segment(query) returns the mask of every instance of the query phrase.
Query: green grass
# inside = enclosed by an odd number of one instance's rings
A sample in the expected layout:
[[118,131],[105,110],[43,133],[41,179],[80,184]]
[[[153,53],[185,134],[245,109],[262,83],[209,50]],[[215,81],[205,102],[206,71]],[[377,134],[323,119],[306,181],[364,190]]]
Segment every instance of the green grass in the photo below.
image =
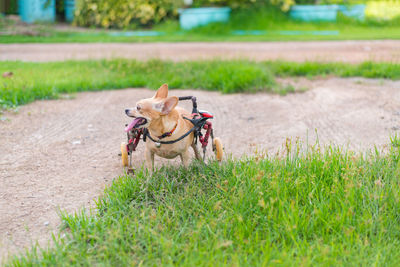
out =
[[[231,19],[228,23],[216,23],[201,27],[188,31],[182,31],[177,20],[168,20],[160,24],[154,26],[151,30],[159,31],[165,34],[161,36],[149,37],[134,37],[110,36],[108,31],[94,31],[90,30],[86,32],[62,32],[48,25],[43,25],[39,32],[42,36],[6,35],[0,35],[0,43],[48,43],[71,42],[80,42],[84,43],[93,42],[181,42],[204,41],[210,42],[215,41],[300,41],[323,40],[363,40],[386,39],[400,39],[400,19],[386,22],[368,20],[364,22],[359,22],[339,16],[338,21],[334,23],[330,22],[310,23],[291,20],[287,15],[276,9],[262,7],[249,9],[233,11]],[[260,35],[246,36],[236,36],[231,33],[236,30],[259,30],[267,32]],[[314,35],[309,33],[312,31],[338,31],[339,35]],[[280,34],[279,31],[303,31],[303,34]],[[137,29],[140,30],[149,30],[147,29]]]
[[0,62],[0,74],[11,70],[15,75],[10,78],[0,77],[0,107],[10,107],[25,104],[40,99],[51,99],[56,98],[63,93],[136,87],[158,88],[162,83],[168,83],[171,88],[183,89],[187,88],[219,91],[223,93],[254,92],[273,92],[284,94],[295,90],[291,86],[283,87],[275,82],[275,76],[303,76],[310,77],[317,76],[334,75],[342,77],[356,77],[400,79],[400,65],[389,63],[376,63],[368,62],[356,65],[341,63],[321,63],[311,62],[299,63],[275,61],[271,62],[233,61],[222,61],[174,62],[155,60],[143,62],[133,60],[115,59],[116,60],[84,61],[75,61],[43,63],[12,62],[8,61]]
[[400,255],[400,194],[398,188],[400,184],[399,139],[394,137],[388,153],[381,153],[376,150],[366,154],[358,154],[335,147],[321,149],[318,145],[301,149],[297,142],[292,146],[289,140],[284,151],[274,156],[261,154],[239,160],[229,160],[220,165],[214,162],[207,165],[194,164],[187,170],[180,168],[163,168],[150,177],[139,171],[135,177],[118,177],[98,200],[95,211],[68,215],[64,213],[62,218],[67,234],[62,238],[56,238],[54,246],[46,249],[36,249],[13,259],[9,264],[16,266],[129,266],[133,265],[156,266],[162,265],[177,266],[300,266],[397,266]]
[[268,63],[273,73],[279,76],[289,77],[304,76],[310,77],[319,76],[332,75],[340,77],[353,77],[376,78],[382,78],[396,80],[400,79],[400,64],[392,63],[388,63],[366,62],[359,64],[335,63],[303,62],[305,63],[287,62],[282,62],[278,61]]
[[162,84],[167,82],[171,88],[199,88],[209,90],[217,90],[225,93],[234,92],[253,92],[263,90],[271,90],[275,85],[274,79],[269,69],[265,66],[252,64],[251,62],[237,61],[225,62],[221,61],[173,63],[156,60],[144,62],[132,60],[115,60],[103,61],[77,61],[50,63],[38,63],[4,62],[0,63],[0,73],[11,70],[14,74],[14,78],[0,78],[0,101],[7,106],[13,106],[27,103],[37,99],[55,98],[60,93],[70,93],[82,91],[136,87],[158,88]]

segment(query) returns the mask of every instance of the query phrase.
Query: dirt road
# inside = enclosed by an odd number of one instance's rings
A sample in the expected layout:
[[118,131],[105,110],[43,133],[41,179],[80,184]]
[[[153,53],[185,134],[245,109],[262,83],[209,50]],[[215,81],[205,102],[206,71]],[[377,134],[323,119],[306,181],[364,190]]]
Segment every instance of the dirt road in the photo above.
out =
[[212,59],[216,58],[227,59],[243,58],[260,61],[281,59],[291,61],[333,61],[357,63],[369,60],[393,62],[400,62],[400,40],[381,40],[379,41],[324,41],[302,42],[250,42],[242,43],[238,42],[232,43],[120,43],[72,44],[0,44],[0,60],[45,61],[58,61],[72,59],[96,59],[122,57],[143,60],[155,58],[177,61],[200,59]]
[[[36,240],[43,245],[50,239],[50,233],[56,229],[59,224],[57,208],[73,211],[89,203],[102,192],[103,188],[122,172],[118,154],[120,142],[125,140],[124,124],[131,120],[124,115],[124,108],[132,106],[139,99],[151,96],[153,91],[142,89],[121,90],[78,94],[75,99],[65,100],[40,101],[21,107],[17,114],[10,113],[4,114],[0,126],[0,255],[5,256],[8,251],[16,251]],[[251,152],[256,146],[273,151],[280,148],[286,137],[301,137],[304,141],[308,136],[311,143],[316,137],[313,129],[318,129],[319,140],[323,143],[348,144],[353,149],[362,149],[370,147],[374,144],[381,145],[388,143],[390,133],[398,132],[400,125],[400,82],[354,79],[332,79],[310,81],[302,79],[291,81],[301,87],[306,86],[311,88],[308,92],[281,96],[261,93],[254,95],[241,94],[225,95],[213,92],[183,90],[171,91],[169,95],[196,95],[199,101],[199,107],[213,112],[215,116],[216,135],[221,137],[226,147],[226,153],[231,153],[236,156]],[[135,154],[135,165],[141,165],[142,161],[143,143]],[[164,164],[160,160],[156,159],[157,164]]]

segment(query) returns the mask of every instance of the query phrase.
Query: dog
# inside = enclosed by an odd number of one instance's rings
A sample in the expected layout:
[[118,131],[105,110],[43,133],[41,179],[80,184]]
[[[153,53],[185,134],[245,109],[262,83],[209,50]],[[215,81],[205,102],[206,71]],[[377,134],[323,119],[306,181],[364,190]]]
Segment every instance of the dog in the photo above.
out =
[[[127,116],[134,118],[133,122],[127,126],[126,131],[136,128],[147,128],[151,137],[164,141],[168,141],[175,140],[187,133],[193,126],[192,123],[183,117],[191,118],[191,114],[183,108],[177,107],[179,99],[175,96],[168,97],[168,84],[163,84],[157,91],[152,98],[143,99],[137,102],[135,107],[126,109],[125,112]],[[194,134],[192,131],[188,136],[177,142],[170,144],[161,144],[147,139],[145,147],[145,166],[151,173],[154,168],[154,155],[169,159],[175,158],[179,155],[184,166],[188,167],[190,159],[189,147],[193,148],[197,160],[202,160],[194,139]]]

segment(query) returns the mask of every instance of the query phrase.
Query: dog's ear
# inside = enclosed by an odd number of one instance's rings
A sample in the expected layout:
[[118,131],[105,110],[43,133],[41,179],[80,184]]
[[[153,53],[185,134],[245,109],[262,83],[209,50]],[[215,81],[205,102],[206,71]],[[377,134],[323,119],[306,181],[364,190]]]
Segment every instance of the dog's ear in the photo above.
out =
[[164,99],[168,97],[168,86],[167,84],[163,84],[157,91],[154,97],[155,98]]
[[178,97],[174,96],[170,96],[172,97],[168,97],[163,103],[163,106],[161,112],[163,115],[167,115],[168,114],[175,108],[178,103],[179,100]]

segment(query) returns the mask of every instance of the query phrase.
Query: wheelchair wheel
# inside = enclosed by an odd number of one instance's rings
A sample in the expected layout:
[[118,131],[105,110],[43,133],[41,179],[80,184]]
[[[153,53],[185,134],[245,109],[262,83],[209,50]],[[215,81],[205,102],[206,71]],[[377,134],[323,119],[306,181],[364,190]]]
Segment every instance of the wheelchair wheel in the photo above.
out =
[[215,153],[216,157],[216,159],[220,162],[222,161],[223,155],[223,146],[221,141],[220,138],[216,137],[213,141],[213,149]]
[[127,144],[124,142],[122,142],[121,145],[121,153],[122,165],[123,167],[127,167],[128,165],[128,155]]

